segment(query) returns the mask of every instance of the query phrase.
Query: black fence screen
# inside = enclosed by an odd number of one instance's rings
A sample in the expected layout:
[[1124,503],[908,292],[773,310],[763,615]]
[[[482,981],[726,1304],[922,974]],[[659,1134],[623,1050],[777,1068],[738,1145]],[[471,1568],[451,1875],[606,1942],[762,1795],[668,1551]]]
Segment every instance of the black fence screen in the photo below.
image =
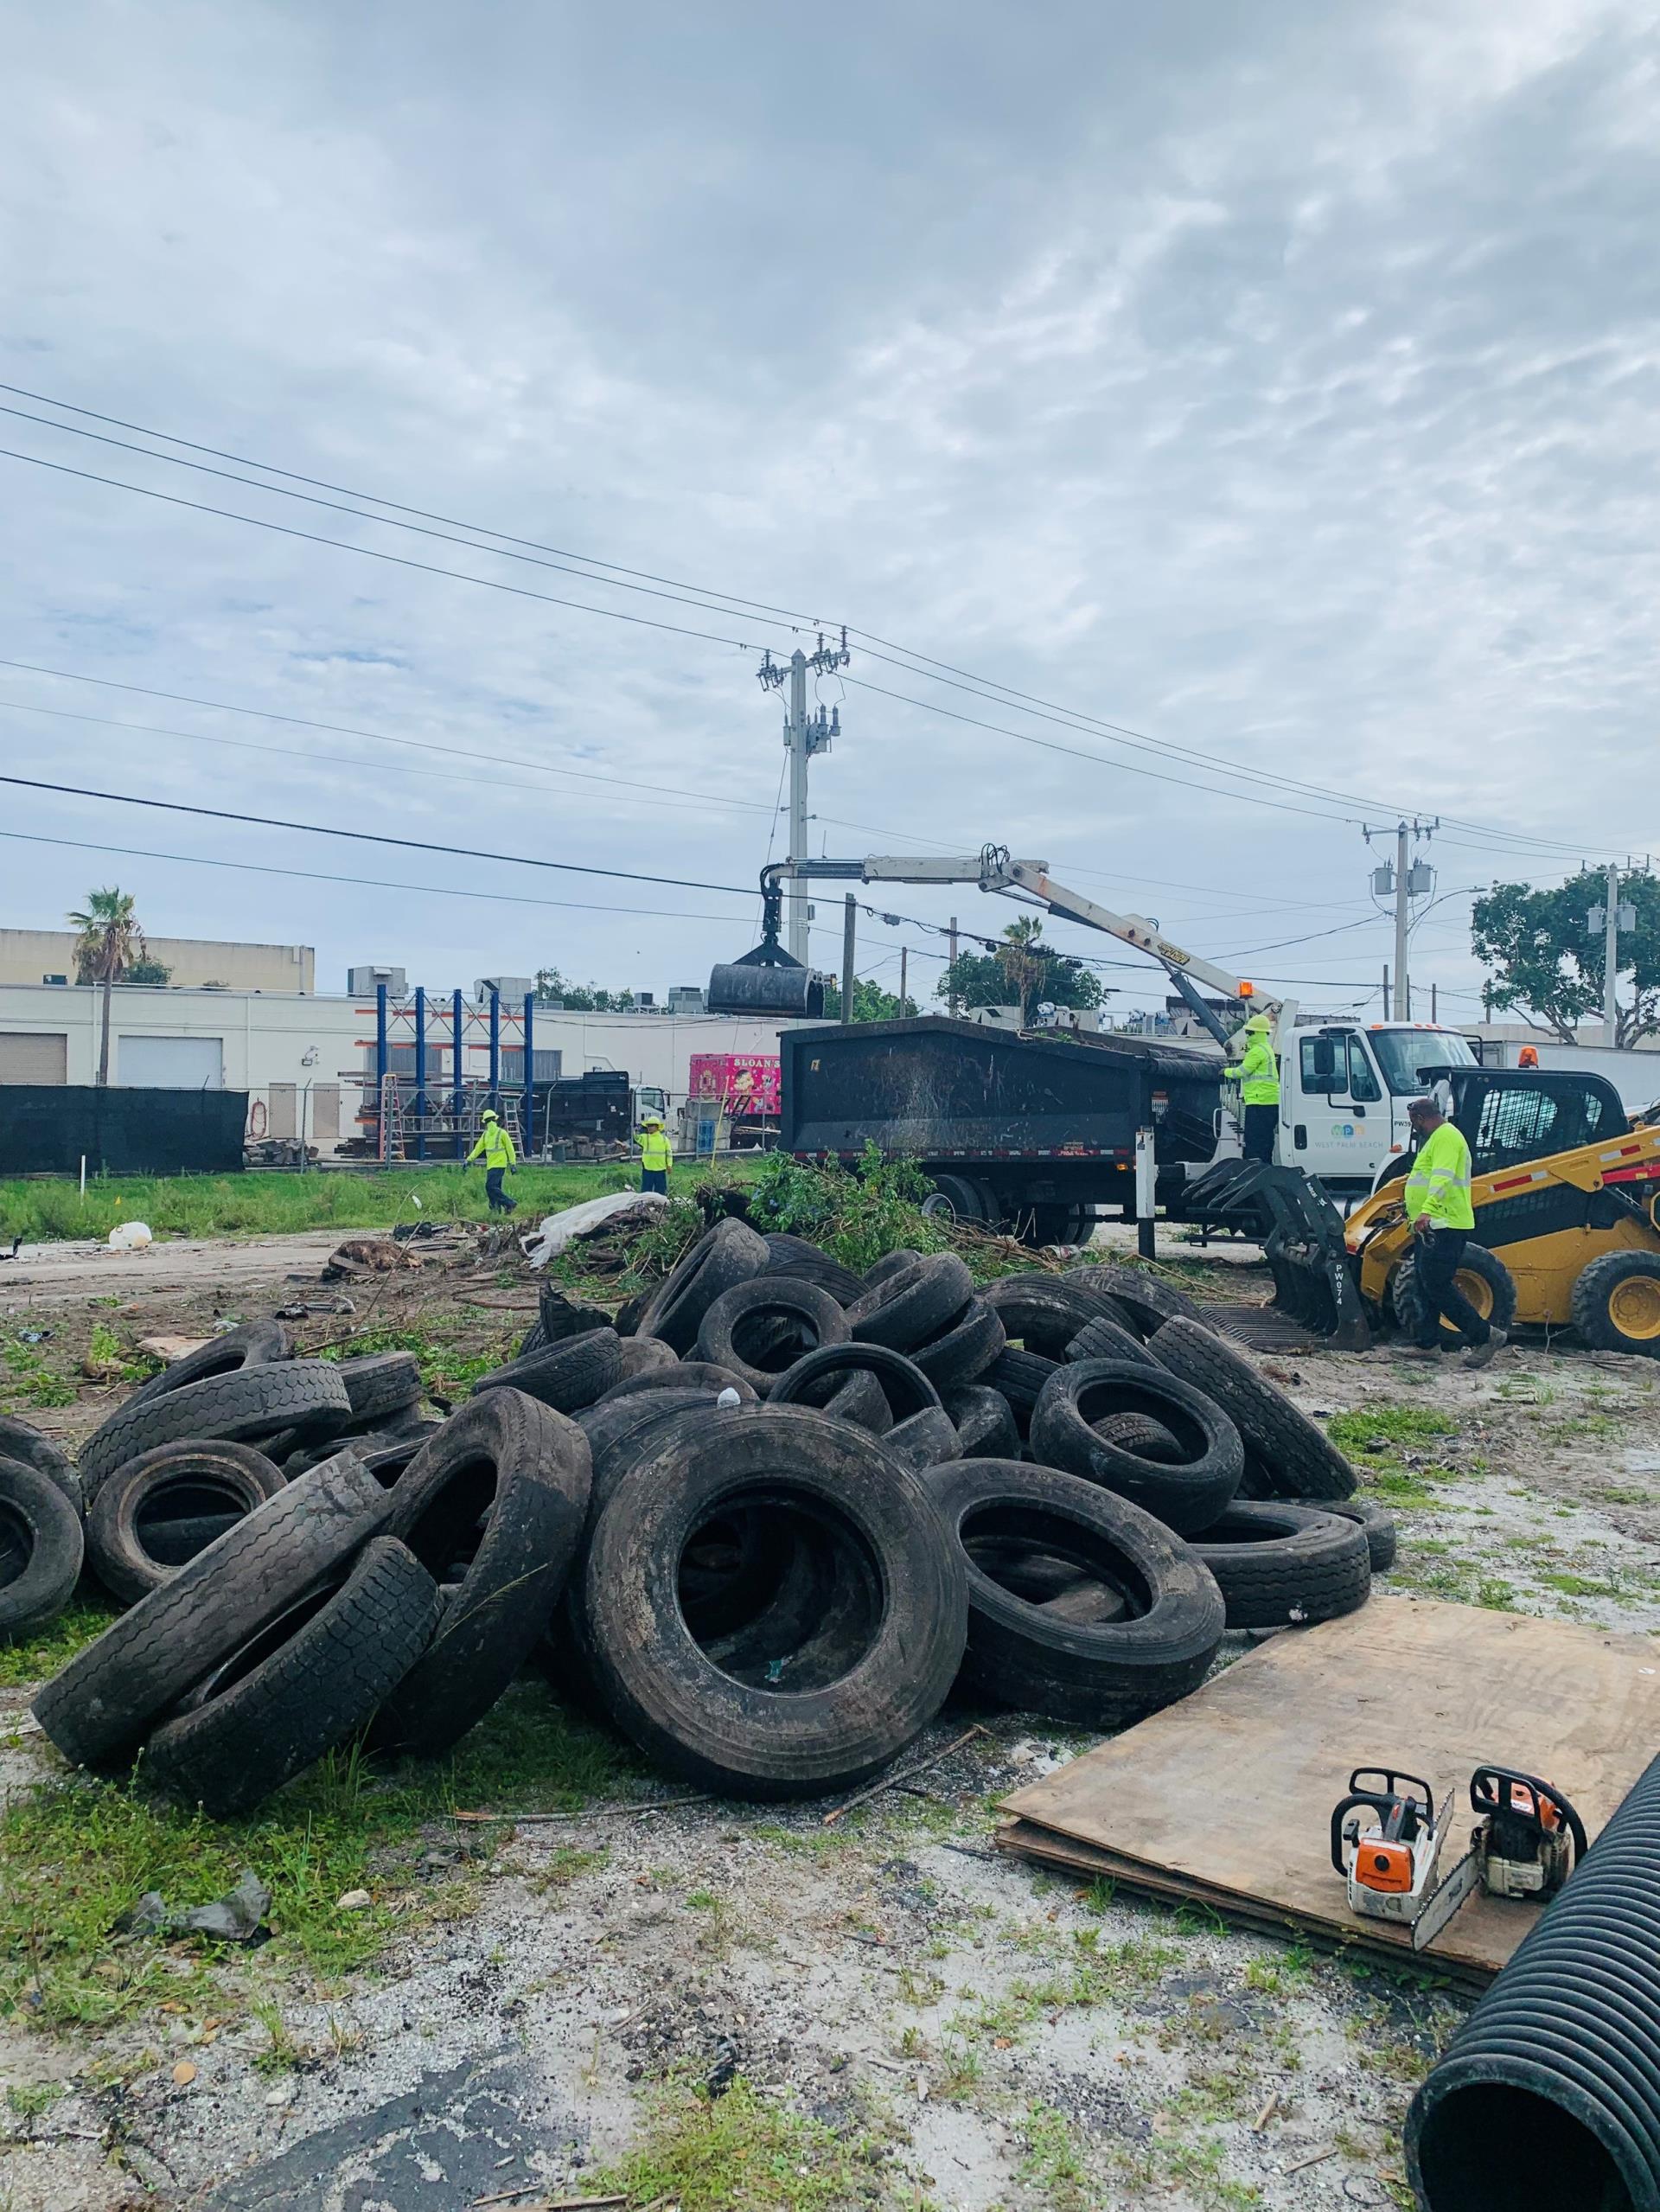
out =
[[88,1173],[153,1174],[188,1172],[227,1173],[241,1170],[248,1101],[246,1093],[222,1090],[17,1085],[0,1084],[0,1174],[79,1173],[83,1154]]

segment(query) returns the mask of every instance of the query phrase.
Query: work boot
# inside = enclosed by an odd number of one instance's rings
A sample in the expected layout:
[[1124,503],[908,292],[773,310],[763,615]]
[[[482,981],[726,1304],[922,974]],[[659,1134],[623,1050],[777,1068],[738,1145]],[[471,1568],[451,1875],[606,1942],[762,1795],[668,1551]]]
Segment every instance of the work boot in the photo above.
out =
[[1439,1348],[1434,1346],[1427,1347],[1413,1345],[1392,1346],[1395,1356],[1418,1362],[1434,1362],[1439,1360],[1440,1354]]
[[1510,1339],[1503,1329],[1492,1328],[1484,1342],[1466,1351],[1462,1365],[1467,1369],[1483,1369],[1491,1365],[1499,1352],[1504,1348]]

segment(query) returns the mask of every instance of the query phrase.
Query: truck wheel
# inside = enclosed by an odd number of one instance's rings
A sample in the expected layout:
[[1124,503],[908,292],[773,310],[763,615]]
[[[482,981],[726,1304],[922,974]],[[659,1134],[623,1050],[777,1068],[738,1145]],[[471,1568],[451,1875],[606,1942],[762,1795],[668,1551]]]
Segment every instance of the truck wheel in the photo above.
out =
[[1581,1271],[1572,1293],[1572,1317],[1583,1342],[1594,1348],[1660,1359],[1660,1254],[1631,1250],[1611,1252],[1594,1259]]
[[[1454,1279],[1456,1287],[1491,1326],[1508,1332],[1513,1321],[1516,1300],[1516,1282],[1502,1260],[1485,1248],[1472,1242],[1466,1244]],[[1415,1334],[1422,1304],[1417,1289],[1415,1256],[1409,1252],[1396,1269],[1389,1289],[1396,1321],[1404,1331]],[[1442,1343],[1448,1347],[1459,1342],[1459,1333],[1442,1319],[1440,1328]]]
[[921,1210],[925,1216],[943,1216],[962,1221],[980,1223],[986,1219],[984,1189],[967,1178],[948,1173],[933,1176],[934,1189],[922,1202]]

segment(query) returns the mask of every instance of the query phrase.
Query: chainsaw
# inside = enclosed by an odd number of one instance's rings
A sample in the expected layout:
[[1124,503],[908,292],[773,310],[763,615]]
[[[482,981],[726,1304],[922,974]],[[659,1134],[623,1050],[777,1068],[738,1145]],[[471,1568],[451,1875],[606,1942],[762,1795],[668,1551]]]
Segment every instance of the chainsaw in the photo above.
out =
[[1588,1848],[1581,1819],[1560,1791],[1534,1777],[1498,1766],[1482,1766],[1473,1773],[1469,1787],[1471,1808],[1478,1816],[1466,1851],[1444,1876],[1440,1866],[1457,1816],[1454,1797],[1445,1793],[1438,1815],[1433,1790],[1422,1779],[1386,1769],[1356,1768],[1331,1820],[1331,1844],[1333,1869],[1345,1876],[1349,1907],[1357,1915],[1383,1920],[1408,1928],[1414,1951],[1428,1946],[1478,1887],[1492,1896],[1518,1901],[1545,1901],[1560,1890]]

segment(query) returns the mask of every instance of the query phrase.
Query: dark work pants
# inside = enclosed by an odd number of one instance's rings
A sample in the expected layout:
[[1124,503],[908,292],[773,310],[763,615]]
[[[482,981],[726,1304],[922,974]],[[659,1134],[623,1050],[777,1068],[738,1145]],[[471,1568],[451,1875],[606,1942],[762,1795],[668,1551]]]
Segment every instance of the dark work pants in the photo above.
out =
[[1440,1340],[1439,1320],[1443,1316],[1471,1347],[1486,1343],[1490,1334],[1489,1325],[1457,1288],[1454,1280],[1469,1237],[1463,1230],[1435,1229],[1426,1237],[1414,1237],[1414,1275],[1421,1298],[1416,1341],[1424,1349],[1437,1349]]
[[1248,1104],[1243,1107],[1242,1128],[1243,1155],[1247,1159],[1266,1163],[1271,1163],[1279,1116],[1279,1107],[1270,1104]]
[[503,1186],[504,1167],[492,1167],[486,1170],[486,1189],[489,1210],[512,1211],[516,1210],[516,1201],[506,1195]]
[[667,1194],[667,1171],[642,1169],[641,1192]]

